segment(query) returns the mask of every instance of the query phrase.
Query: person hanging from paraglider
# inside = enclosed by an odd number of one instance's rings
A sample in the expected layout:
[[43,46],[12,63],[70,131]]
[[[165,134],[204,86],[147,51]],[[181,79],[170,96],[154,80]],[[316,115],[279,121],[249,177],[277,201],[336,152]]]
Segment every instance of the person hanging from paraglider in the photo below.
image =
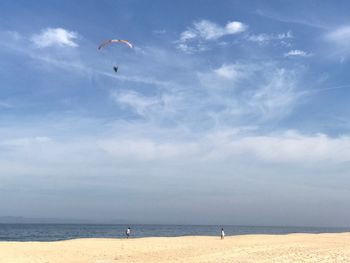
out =
[[118,66],[113,66],[113,69],[116,74],[118,71]]

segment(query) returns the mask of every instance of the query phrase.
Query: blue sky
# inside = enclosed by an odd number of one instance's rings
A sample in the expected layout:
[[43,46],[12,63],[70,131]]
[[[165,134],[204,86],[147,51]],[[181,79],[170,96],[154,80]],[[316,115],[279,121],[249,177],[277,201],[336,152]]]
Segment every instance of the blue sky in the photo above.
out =
[[[73,218],[98,220],[121,219],[135,222],[158,223],[289,225],[315,225],[348,226],[350,187],[348,175],[350,157],[349,114],[350,79],[349,74],[350,42],[349,5],[346,1],[253,1],[151,1],[1,1],[0,6],[0,206],[2,215],[37,217]],[[97,47],[104,39],[128,39],[135,47],[131,49],[122,44],[115,44],[98,51]],[[113,65],[119,65],[118,74],[113,71]]]

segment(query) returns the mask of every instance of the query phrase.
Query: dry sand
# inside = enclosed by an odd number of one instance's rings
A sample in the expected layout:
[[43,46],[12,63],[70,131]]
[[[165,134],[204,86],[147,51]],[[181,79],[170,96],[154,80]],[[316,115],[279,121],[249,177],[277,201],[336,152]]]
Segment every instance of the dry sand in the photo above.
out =
[[104,263],[135,262],[184,262],[188,263],[201,262],[211,262],[215,263],[226,262],[233,262],[237,263],[250,262],[335,262],[350,262],[350,233],[342,233],[340,234],[301,234],[279,235],[252,235],[228,237],[221,241],[218,237],[198,237],[147,238],[129,239],[81,239],[53,242],[0,242],[0,263],[6,263]]

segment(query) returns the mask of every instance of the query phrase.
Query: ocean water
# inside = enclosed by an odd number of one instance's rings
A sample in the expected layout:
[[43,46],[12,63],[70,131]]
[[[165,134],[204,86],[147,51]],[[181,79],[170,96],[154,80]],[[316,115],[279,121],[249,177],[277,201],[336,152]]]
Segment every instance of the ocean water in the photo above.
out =
[[[53,241],[80,238],[124,238],[126,229],[129,225],[106,225],[84,224],[0,224],[0,241]],[[350,232],[350,228],[332,228],[310,227],[274,227],[252,226],[220,226],[172,225],[130,225],[132,231],[131,238],[150,237],[170,237],[191,235],[214,236],[219,236],[221,227],[223,227],[227,236],[247,234],[277,234],[300,233],[327,233]]]

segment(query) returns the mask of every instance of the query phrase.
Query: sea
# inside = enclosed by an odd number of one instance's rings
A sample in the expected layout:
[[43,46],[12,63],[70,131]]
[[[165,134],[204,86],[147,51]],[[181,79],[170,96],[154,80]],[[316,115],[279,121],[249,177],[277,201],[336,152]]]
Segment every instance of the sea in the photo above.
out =
[[239,226],[195,225],[121,225],[105,224],[101,225],[97,224],[0,224],[0,241],[53,241],[74,239],[81,238],[125,238],[125,231],[127,227],[131,227],[131,238],[154,237],[200,236],[219,236],[222,226],[227,236],[255,234],[278,234],[301,233],[331,233],[350,232],[350,228],[302,227],[286,227],[264,226]]

